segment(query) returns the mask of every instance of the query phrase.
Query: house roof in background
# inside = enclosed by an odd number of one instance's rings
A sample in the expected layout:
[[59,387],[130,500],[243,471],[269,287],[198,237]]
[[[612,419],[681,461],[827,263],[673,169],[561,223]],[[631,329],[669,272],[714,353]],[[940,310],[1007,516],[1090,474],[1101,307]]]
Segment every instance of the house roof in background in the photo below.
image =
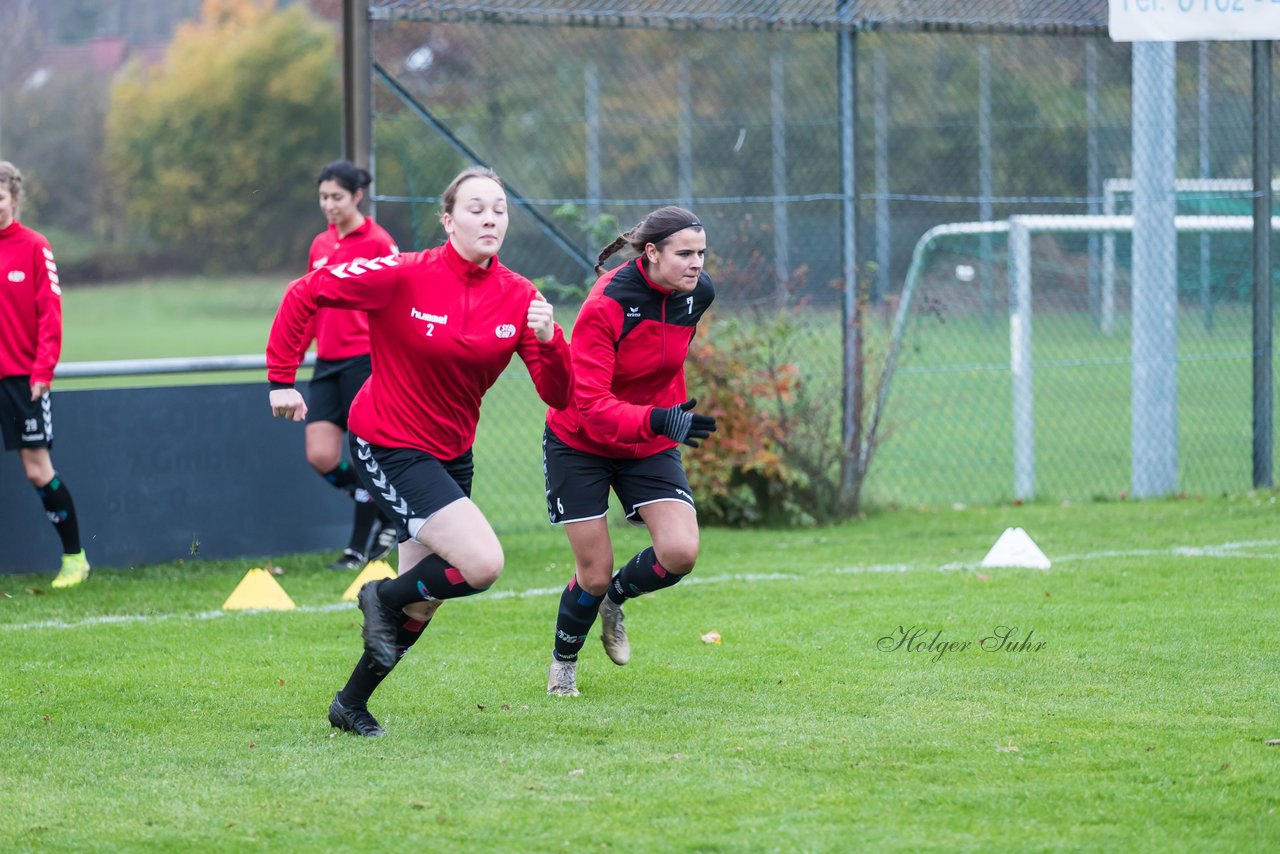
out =
[[122,37],[98,37],[81,43],[49,47],[37,52],[30,64],[31,73],[88,73],[98,75],[111,75],[120,69],[126,62],[136,57],[149,66],[163,61],[168,45],[131,46]]

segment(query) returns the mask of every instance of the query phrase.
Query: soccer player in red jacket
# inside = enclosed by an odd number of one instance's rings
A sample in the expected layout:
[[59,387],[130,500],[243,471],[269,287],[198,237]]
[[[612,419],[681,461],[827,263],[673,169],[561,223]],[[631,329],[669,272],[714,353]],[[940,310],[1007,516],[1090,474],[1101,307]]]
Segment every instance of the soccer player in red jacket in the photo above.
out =
[[[382,558],[397,544],[396,522],[383,515],[366,490],[362,488],[351,464],[343,458],[343,439],[351,403],[371,371],[368,317],[363,312],[321,307],[313,318],[317,360],[309,388],[305,437],[307,462],[330,484],[346,493],[355,501],[354,518],[348,545],[329,568],[337,570],[361,569],[368,561]],[[312,241],[309,256],[310,271],[344,262],[357,264],[400,252],[388,233],[360,210],[359,206],[372,179],[369,172],[344,159],[327,163],[318,174],[319,205],[330,225]]]
[[76,586],[88,577],[90,567],[80,542],[78,519],[70,492],[54,468],[50,454],[53,436],[50,390],[62,343],[61,291],[56,263],[48,241],[42,234],[22,225],[17,218],[22,182],[21,172],[8,161],[0,161],[0,431],[6,451],[18,450],[27,477],[39,495],[47,515],[61,539],[64,553],[59,573],[52,582],[54,589]]
[[368,313],[373,373],[355,397],[349,416],[349,444],[363,485],[401,530],[398,577],[364,585],[357,596],[363,616],[364,654],[328,709],[331,725],[368,737],[385,733],[366,707],[370,695],[420,635],[443,600],[480,593],[496,581],[505,563],[502,548],[486,517],[470,499],[473,467],[472,452],[482,397],[516,355],[525,363],[540,397],[553,409],[568,406],[574,389],[569,347],[550,307],[531,282],[503,266],[497,256],[508,227],[507,200],[501,179],[489,169],[475,167],[462,171],[443,192],[441,221],[449,240],[439,248],[322,268],[295,282],[287,290],[270,333],[266,357],[273,415],[301,421],[307,411],[301,395],[292,385],[304,352],[308,326],[317,310],[326,307],[353,309]]
[[[576,665],[579,652],[598,612],[605,651],[615,664],[626,665],[631,653],[621,611],[624,600],[674,585],[692,571],[699,551],[699,532],[694,501],[677,446],[681,443],[694,447],[716,429],[715,418],[693,412],[697,401],[686,399],[684,364],[697,324],[714,299],[714,288],[703,268],[706,249],[705,229],[690,211],[672,205],[654,211],[600,253],[596,270],[624,245],[640,256],[600,276],[576,318],[570,341],[576,388],[572,406],[549,410],[544,435],[544,466],[550,522],[563,525],[575,558],[575,572],[560,599],[547,691],[551,694],[578,696]],[[613,551],[606,517],[611,486],[631,523],[647,526],[653,545],[640,551],[614,573]]]

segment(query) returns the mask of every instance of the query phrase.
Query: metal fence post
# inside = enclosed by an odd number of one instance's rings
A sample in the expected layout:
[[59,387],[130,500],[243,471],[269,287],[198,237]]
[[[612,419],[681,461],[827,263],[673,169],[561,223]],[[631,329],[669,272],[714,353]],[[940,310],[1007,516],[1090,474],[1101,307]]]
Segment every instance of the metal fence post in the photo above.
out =
[[857,197],[856,161],[858,116],[857,111],[857,34],[849,30],[841,30],[837,36],[838,60],[842,210],[843,285],[842,302],[842,446],[844,451],[841,468],[840,494],[847,501],[856,495],[861,476],[859,461],[861,457],[861,400],[863,391],[860,373],[860,329],[857,323]]
[[1273,433],[1272,360],[1271,210],[1273,206],[1271,148],[1271,46],[1269,41],[1255,41],[1252,46],[1253,102],[1253,449],[1253,487],[1269,487],[1272,483],[1272,437]]
[[1015,217],[1010,220],[1008,240],[1010,352],[1012,392],[1013,448],[1015,474],[1014,479],[1014,494],[1018,500],[1032,500],[1036,490],[1034,424],[1031,288],[1031,236],[1028,228]]
[[1175,180],[1176,151],[1175,50],[1170,42],[1140,42],[1133,44],[1133,133],[1134,213],[1132,291],[1131,481],[1133,495],[1141,499],[1175,492],[1178,484],[1177,398],[1177,336],[1176,203]]

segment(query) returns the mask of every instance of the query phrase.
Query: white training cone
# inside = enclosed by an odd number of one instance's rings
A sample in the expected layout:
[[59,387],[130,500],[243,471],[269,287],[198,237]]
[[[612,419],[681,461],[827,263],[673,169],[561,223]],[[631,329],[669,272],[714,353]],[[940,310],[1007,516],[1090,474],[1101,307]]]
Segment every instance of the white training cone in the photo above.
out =
[[981,562],[982,567],[1026,567],[1046,570],[1050,568],[1051,562],[1025,531],[1019,527],[1005,530]]

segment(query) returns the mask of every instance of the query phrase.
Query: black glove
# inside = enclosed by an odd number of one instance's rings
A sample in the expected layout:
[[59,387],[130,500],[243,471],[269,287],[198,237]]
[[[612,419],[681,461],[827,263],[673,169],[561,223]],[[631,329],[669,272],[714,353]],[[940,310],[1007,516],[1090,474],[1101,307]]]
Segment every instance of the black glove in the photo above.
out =
[[711,433],[717,430],[715,417],[690,412],[697,404],[697,399],[691,399],[675,407],[663,408],[655,407],[650,413],[650,425],[654,432],[694,448],[700,446],[698,440],[706,439]]

